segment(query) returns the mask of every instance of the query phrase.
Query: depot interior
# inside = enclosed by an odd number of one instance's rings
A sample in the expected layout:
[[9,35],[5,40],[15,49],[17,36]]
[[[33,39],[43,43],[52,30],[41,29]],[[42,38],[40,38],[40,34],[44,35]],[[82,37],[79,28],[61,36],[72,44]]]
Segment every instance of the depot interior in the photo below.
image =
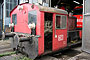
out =
[[[48,6],[49,7],[59,8],[60,9],[66,10],[68,12],[68,15],[69,13],[73,13],[71,15],[77,15],[77,14],[82,14],[83,13],[83,8],[75,10],[75,7],[83,6],[83,0],[40,0],[40,5],[42,5],[43,2],[48,4],[45,4],[45,6]],[[46,30],[44,31],[44,34],[46,38],[48,36],[48,39],[49,37],[52,37],[52,28],[48,28],[48,27],[52,27],[52,24],[50,24],[50,26],[47,27],[45,26],[44,28],[46,29]],[[45,49],[49,50],[49,49],[52,49],[52,38],[49,40],[48,41],[45,39]],[[49,23],[52,23],[52,14],[51,13],[45,13],[45,23],[47,23],[48,21],[49,20]],[[1,3],[3,3],[3,0],[0,0]],[[18,4],[21,3],[21,2],[18,0],[19,3]],[[46,19],[47,18],[49,17],[50,19]],[[29,0],[27,1],[27,4]],[[46,28],[48,28],[48,30]],[[47,32],[49,30],[49,32]],[[46,47],[49,46],[49,47]],[[48,45],[48,44],[50,44]],[[34,0],[33,1],[34,1]],[[51,19],[51,20],[50,19]],[[75,25],[74,26],[75,26]],[[74,28],[73,28],[74,29]],[[71,30],[71,29],[70,29]],[[73,39],[73,38],[72,38]],[[69,41],[68,41],[69,42]],[[48,42],[48,43],[47,43]],[[49,48],[49,49],[48,48]]]
[[[24,0],[26,1],[22,0],[18,0],[18,4],[23,3],[19,1],[25,1],[23,2],[27,1],[26,2],[28,1],[33,2],[31,1],[35,2],[40,1],[38,2],[42,5],[43,2],[48,4],[45,5],[49,4],[49,8],[51,6],[52,7],[56,7],[62,9],[63,9],[69,12],[73,12],[74,8],[77,6],[83,6],[83,0]],[[0,3],[1,5],[4,1],[5,0],[0,0]],[[81,12],[83,11],[79,11],[78,13]]]

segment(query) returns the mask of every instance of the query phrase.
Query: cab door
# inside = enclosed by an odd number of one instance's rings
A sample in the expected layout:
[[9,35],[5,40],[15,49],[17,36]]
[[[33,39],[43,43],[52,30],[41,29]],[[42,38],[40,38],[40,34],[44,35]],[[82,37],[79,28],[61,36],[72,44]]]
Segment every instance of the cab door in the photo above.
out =
[[53,42],[52,46],[53,44],[52,50],[55,51],[63,48],[67,46],[67,15],[65,15],[53,14]]

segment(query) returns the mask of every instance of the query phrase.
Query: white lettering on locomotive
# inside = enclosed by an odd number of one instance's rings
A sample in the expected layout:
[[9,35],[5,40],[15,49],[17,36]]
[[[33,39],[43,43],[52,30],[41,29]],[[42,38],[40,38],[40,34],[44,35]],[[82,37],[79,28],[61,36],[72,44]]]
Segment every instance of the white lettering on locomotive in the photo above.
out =
[[64,35],[58,35],[58,41],[60,41],[64,40]]
[[77,19],[77,22],[83,22],[83,19]]

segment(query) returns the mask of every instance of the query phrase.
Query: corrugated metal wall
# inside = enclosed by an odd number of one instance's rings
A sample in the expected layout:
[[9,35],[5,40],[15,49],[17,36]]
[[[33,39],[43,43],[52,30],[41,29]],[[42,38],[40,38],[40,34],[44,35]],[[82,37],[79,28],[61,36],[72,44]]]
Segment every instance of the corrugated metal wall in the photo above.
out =
[[83,35],[82,46],[82,50],[87,52],[90,53],[90,0],[83,0],[84,5],[83,12],[83,20],[84,18],[83,23]]

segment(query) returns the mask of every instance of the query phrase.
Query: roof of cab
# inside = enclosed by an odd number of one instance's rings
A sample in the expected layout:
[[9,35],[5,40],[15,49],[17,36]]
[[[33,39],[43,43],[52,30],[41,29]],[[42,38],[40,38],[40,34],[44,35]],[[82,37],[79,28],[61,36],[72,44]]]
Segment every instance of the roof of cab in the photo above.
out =
[[50,12],[63,14],[68,14],[68,12],[64,10],[55,8],[47,7],[42,6],[38,6],[40,11]]
[[[50,7],[46,7],[37,5],[35,6],[39,6],[38,7],[40,11],[50,12],[53,13],[51,12],[55,13],[66,14],[68,14],[68,12],[64,10],[55,8]],[[20,5],[18,5],[10,12],[10,17],[11,15],[11,13]],[[22,3],[24,4],[19,4],[21,5],[28,4],[30,3]]]

